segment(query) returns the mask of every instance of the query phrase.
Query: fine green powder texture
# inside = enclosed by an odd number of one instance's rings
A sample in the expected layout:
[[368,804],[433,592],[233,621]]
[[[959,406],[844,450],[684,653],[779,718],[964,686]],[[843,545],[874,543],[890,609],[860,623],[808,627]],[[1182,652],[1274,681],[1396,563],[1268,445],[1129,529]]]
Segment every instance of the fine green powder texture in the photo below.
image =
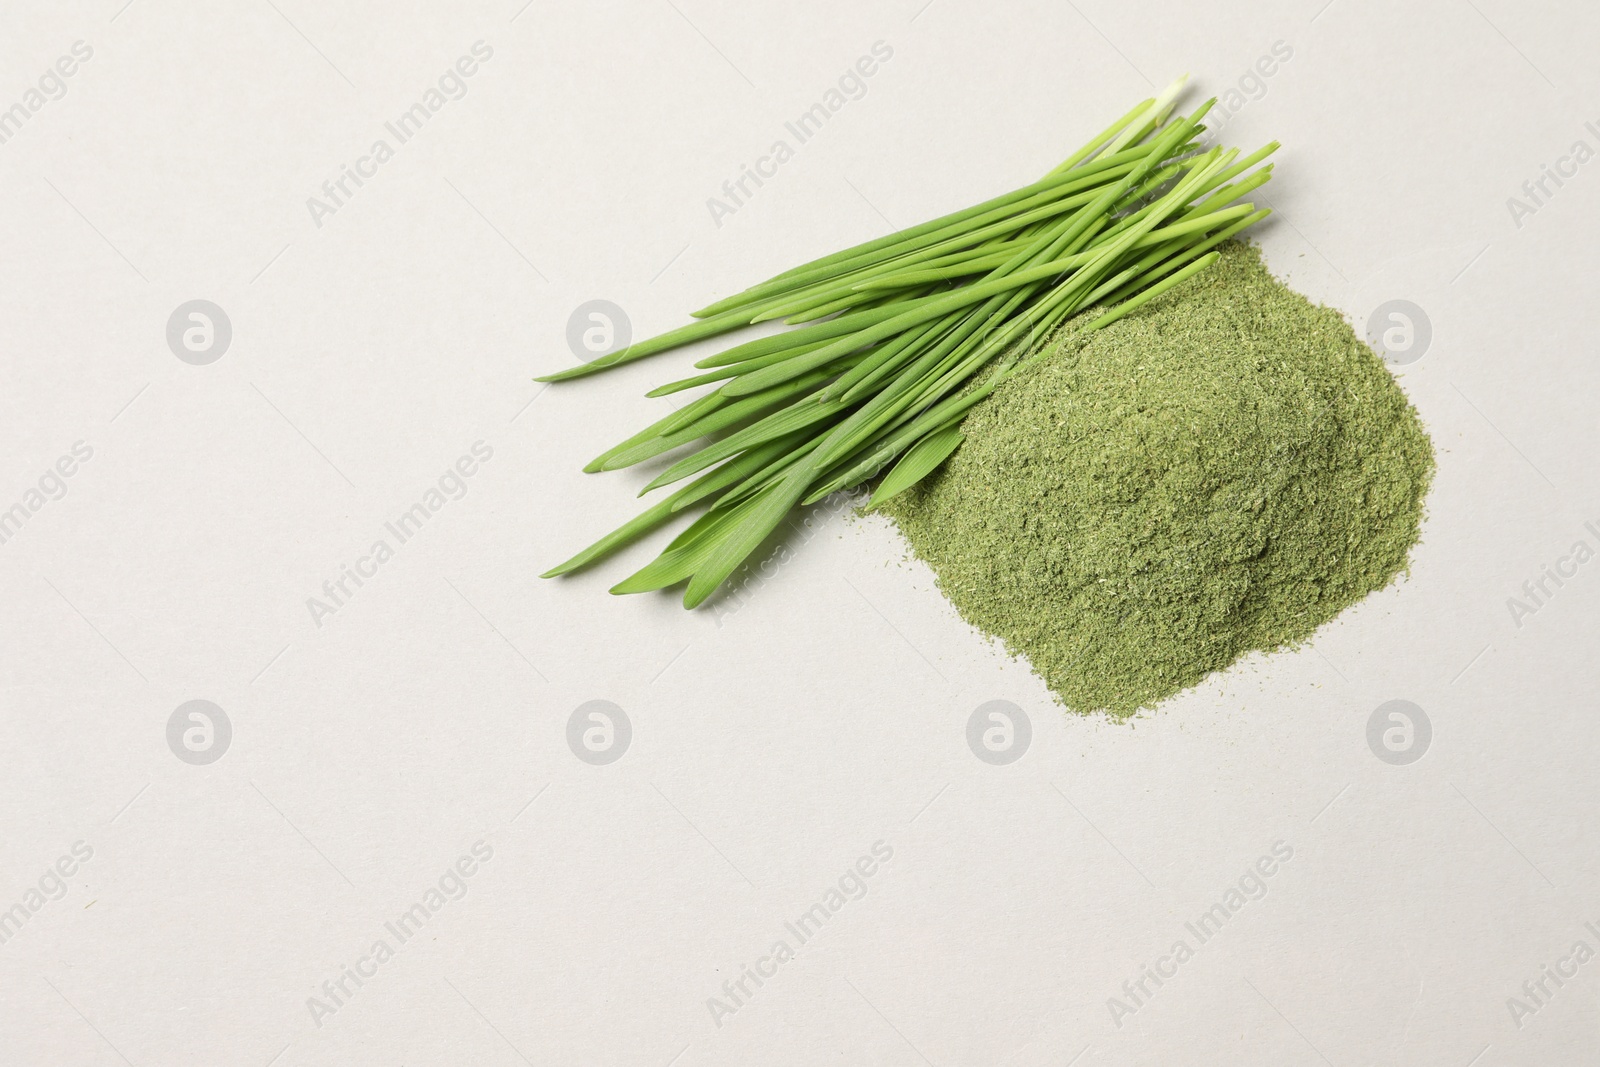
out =
[[1314,305],[1273,278],[1252,246],[1231,243],[1216,265],[1097,334],[1067,333],[970,413],[962,426],[967,439],[940,471],[883,507],[936,573],[940,587],[967,621],[1023,656],[1069,709],[1125,717],[1195,684],[1248,652],[1295,645],[1346,607],[1390,583],[1406,567],[1434,464],[1430,441],[1390,372],[1336,311]]

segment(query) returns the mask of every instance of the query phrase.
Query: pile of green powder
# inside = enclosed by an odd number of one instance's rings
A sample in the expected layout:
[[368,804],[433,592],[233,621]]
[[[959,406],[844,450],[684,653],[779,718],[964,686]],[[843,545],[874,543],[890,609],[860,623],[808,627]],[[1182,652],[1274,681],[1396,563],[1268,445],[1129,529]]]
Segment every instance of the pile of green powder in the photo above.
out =
[[1022,656],[1070,709],[1126,716],[1193,685],[1248,652],[1297,644],[1350,604],[1385,586],[1405,569],[1434,465],[1431,446],[1415,412],[1385,366],[1336,311],[1315,305],[1275,280],[1251,245],[1229,244],[1217,264],[1096,334],[1070,331],[972,411],[963,426],[967,439],[939,473],[884,505],[964,619]]

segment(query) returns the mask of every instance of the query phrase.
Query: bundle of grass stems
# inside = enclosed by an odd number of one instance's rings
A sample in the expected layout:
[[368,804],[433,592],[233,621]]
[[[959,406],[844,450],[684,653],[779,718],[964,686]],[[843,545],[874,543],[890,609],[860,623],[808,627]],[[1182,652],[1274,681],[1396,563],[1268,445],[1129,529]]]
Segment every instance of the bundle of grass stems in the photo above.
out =
[[1140,102],[1040,180],[965,209],[808,262],[694,313],[696,322],[539,380],[552,382],[581,377],[757,323],[780,318],[795,328],[738,344],[693,365],[705,372],[670,382],[646,394],[654,397],[710,386],[692,401],[594,458],[585,471],[618,470],[698,442],[650,482],[641,493],[691,479],[647,510],[544,575],[559,576],[594,563],[693,509],[701,513],[653,561],[612,588],[613,593],[636,593],[687,584],[684,607],[698,606],[770,537],[791,510],[878,478],[874,504],[919,482],[960,447],[962,416],[1041,350],[1040,342],[1075,315],[1102,312],[1082,325],[1088,331],[1106,326],[1216,261],[1215,247],[1271,213],[1238,200],[1270,179],[1276,141],[1241,159],[1238,150],[1200,145],[1210,100],[1185,117],[1170,117],[1184,78],[1157,97]]

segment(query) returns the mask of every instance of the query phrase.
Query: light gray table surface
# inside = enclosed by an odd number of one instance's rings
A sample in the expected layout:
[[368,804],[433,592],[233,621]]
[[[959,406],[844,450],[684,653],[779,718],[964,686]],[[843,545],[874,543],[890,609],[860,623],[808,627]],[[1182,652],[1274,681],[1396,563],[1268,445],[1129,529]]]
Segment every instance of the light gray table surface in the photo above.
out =
[[[1586,1064],[1600,1043],[1600,796],[1595,654],[1600,586],[1595,272],[1600,263],[1600,11],[1588,4],[1489,0],[992,3],[958,0],[785,5],[704,0],[416,5],[107,0],[9,5],[0,18],[0,422],[0,753],[0,1065],[268,1065],[427,1064],[1437,1065]],[[668,408],[641,395],[710,348],[664,356],[589,382],[543,390],[532,377],[570,364],[569,321],[588,301],[609,301],[640,338],[771,272],[1030,181],[1135,101],[1182,72],[1223,100],[1219,139],[1248,148],[1281,139],[1261,240],[1273,270],[1362,329],[1397,300],[1428,337],[1396,372],[1433,436],[1440,464],[1410,578],[1356,606],[1295,652],[1253,657],[1129,725],[1063,714],[1037,679],[962,623],[886,522],[824,508],[717,609],[685,613],[672,596],[607,596],[651,546],[573,581],[536,575],[634,511],[640,474],[583,475],[586,459]],[[977,758],[968,720],[995,700],[1026,745],[1009,764]]]

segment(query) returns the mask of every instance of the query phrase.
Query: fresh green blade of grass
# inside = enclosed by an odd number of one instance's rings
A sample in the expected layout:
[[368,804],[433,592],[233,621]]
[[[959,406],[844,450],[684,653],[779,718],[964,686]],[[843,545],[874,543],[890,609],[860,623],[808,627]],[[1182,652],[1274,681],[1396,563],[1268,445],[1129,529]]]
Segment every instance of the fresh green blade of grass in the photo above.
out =
[[699,605],[765,540],[801,498],[820,472],[827,469],[842,448],[849,448],[850,442],[870,435],[896,412],[895,404],[902,404],[909,390],[918,379],[920,360],[885,390],[833,427],[813,450],[785,474],[750,498],[749,503],[759,505],[741,517],[738,524],[719,534],[718,544],[691,577],[683,602],[688,609]]
[[925,298],[902,312],[892,306],[878,323],[848,333],[827,345],[791,360],[759,370],[731,382],[724,388],[728,396],[746,395],[808,371],[869,344],[886,340],[905,330],[1000,294],[1061,273],[1069,268],[1057,262],[1048,262],[967,286],[945,296]]
[[1171,83],[1155,98],[1149,101],[1141,113],[1126,123],[1121,131],[1111,139],[1107,149],[1114,151],[1126,143],[1140,139],[1156,128],[1171,108],[1187,83],[1189,75],[1185,74]]
[[1099,151],[1107,146],[1130,125],[1145,114],[1150,106],[1155,103],[1155,98],[1146,98],[1094,137],[1052,170],[1049,174],[1058,174],[1072,170]]
[[645,396],[653,398],[667,395],[698,386],[726,380],[775,363],[826,343],[831,339],[823,339],[795,349],[785,349],[776,351],[741,362],[722,365],[704,374],[671,382],[647,392]]
[[[812,392],[817,385],[828,381],[837,374],[850,368],[863,357],[861,353],[853,353],[831,364],[819,368],[810,375],[803,376],[759,395],[775,400],[803,399],[809,401],[814,397],[802,395]],[[701,418],[679,420],[668,424],[669,428],[666,432],[685,430],[697,424],[702,427],[702,436],[717,432],[733,424],[729,421],[713,421]]]
[[687,413],[696,418],[713,411],[731,402],[731,399],[713,392],[692,401],[681,410],[667,415],[620,442],[612,446],[590,461],[582,469],[588,473],[596,473],[610,469],[607,465],[614,457],[641,444],[659,437],[667,427]]
[[798,325],[821,320],[831,315],[856,309],[878,300],[886,300],[898,303],[924,295],[930,286],[926,284],[895,290],[881,290],[868,293],[851,290],[842,292],[826,303],[799,311],[783,320],[786,325]]
[[928,429],[924,411],[952,392],[1000,353],[1016,344],[1028,330],[1035,330],[1035,338],[1046,336],[1072,308],[1071,291],[1058,288],[1000,331],[987,337],[974,338],[974,350],[954,352],[943,368],[925,375],[915,384],[913,402],[903,405],[893,418],[879,424],[877,443],[869,446],[865,435],[859,435],[836,453],[830,474],[801,503],[811,503],[833,492],[852,487],[875,476],[903,450],[911,446]]
[[931,235],[959,233],[979,225],[975,220],[982,218],[992,220],[1010,215],[1018,202],[1040,195],[1103,182],[1106,173],[1142,157],[1143,148],[1136,146],[1117,151],[1086,166],[1053,173],[1035,182],[974,206],[857,245],[808,262],[692,313],[698,318],[742,311],[750,305],[772,295],[852,266],[900,252]]
[[873,453],[861,459],[851,471],[833,479],[827,485],[811,494],[809,500],[819,499],[831,493],[857,484],[875,475],[904,450],[929,433],[942,426],[955,422],[969,410],[992,393],[1000,382],[992,380],[965,393],[952,397],[923,413],[896,433]]
[[[1007,263],[1011,254],[1003,252],[973,259],[953,267],[927,271],[911,271],[863,283],[864,288],[897,287],[978,273]],[[1187,233],[1206,229],[1232,218],[1250,214],[1254,206],[1245,205],[1240,207],[1191,218],[1151,232],[1135,243],[1134,247],[1151,247]],[[1092,247],[1087,251],[1061,257],[1054,261],[1067,269],[1080,266],[1096,258],[1096,249]],[[1235,197],[1265,182],[1266,174],[1259,179],[1240,184]]]
[[740,484],[731,488],[713,504],[713,508],[725,508],[738,503],[766,486],[797,464],[818,447],[823,439],[823,435],[808,430],[803,434],[806,440],[783,456],[772,459],[758,471],[750,475]]
[[[1007,206],[846,259],[826,258],[828,262],[810,265],[751,288],[739,296],[727,298],[740,313],[760,313],[774,296],[787,299],[786,294],[851,273],[882,268],[894,261],[932,249],[942,251],[964,247],[1017,227],[1018,212],[1057,201],[1053,214],[1098,196],[1101,187],[1143,166],[1148,170],[1144,157],[1156,146],[1152,144],[1127,149],[1073,172],[1044,180],[1040,191]],[[1162,146],[1163,155],[1170,155],[1174,150],[1170,144]]]
[[1144,290],[1137,296],[1123,303],[1090,324],[1090,329],[1100,329],[1114,322],[1212,264],[1221,257],[1219,251],[1211,251],[1165,279]]
[[777,295],[765,302],[751,308],[751,324],[784,318],[830,302],[842,294],[851,290],[855,283],[875,277],[887,271],[912,266],[927,258],[921,250],[909,250],[887,259],[825,276],[797,288]]
[[709,558],[726,534],[739,528],[759,498],[753,499],[738,507],[720,511],[708,511],[697,519],[655,559],[635,573],[611,588],[610,592],[617,595],[647,592],[676,585],[687,579]]
[[[971,250],[1034,225],[1041,219],[1048,219],[1092,203],[1103,191],[1104,185],[1093,185],[1071,196],[1050,202],[1023,215],[1008,215],[989,223],[981,228],[948,235],[935,234],[911,243],[917,246],[908,250],[896,249],[894,256],[853,269],[851,275],[867,275],[892,269],[902,269],[914,263]],[[1118,178],[1130,173],[1138,163],[1134,162],[1120,162],[1107,176]],[[826,276],[823,281],[831,281],[832,276]]]
[[957,262],[953,265],[927,269],[912,270],[882,276],[854,285],[856,291],[875,291],[899,289],[917,285],[960,278],[984,273],[1007,262],[1014,253],[1008,249]]
[[[638,444],[611,457],[603,469],[614,470],[631,466],[745,421],[754,419],[759,426],[763,417],[789,404],[797,396],[813,389],[833,373],[825,368],[765,391],[736,399],[674,430]],[[646,491],[667,483],[658,481],[646,486]],[[718,461],[734,453],[728,452],[718,456]],[[704,469],[707,464],[699,464],[694,470]]]
[[[788,303],[774,306],[753,316],[752,323],[806,313],[821,314],[819,309],[855,292],[885,289],[884,279],[919,268],[923,264],[951,259],[971,258],[977,249],[997,238],[1008,238],[1037,222],[1055,218],[1094,202],[1101,190],[1093,189],[1083,193],[1053,201],[1027,212],[1000,220],[982,229],[955,236],[924,248],[908,252],[891,260],[859,269],[805,291],[805,295]],[[1014,252],[1022,246],[1011,241],[1007,246]]]
[[551,578],[574,572],[610,555],[652,532],[672,519],[675,514],[673,497],[664,499],[604,536],[567,560],[540,575],[544,578]]
[[1179,247],[1171,246],[1153,249],[1147,258],[1103,284],[1089,295],[1083,306],[1090,307],[1103,301],[1110,305],[1114,305],[1138,293],[1142,289],[1271,215],[1272,209],[1259,209],[1199,243]]
[[810,456],[783,477],[773,482],[727,513],[732,518],[707,545],[708,550],[696,563],[682,602],[686,608],[696,607],[714,592],[775,530],[799,500],[812,473]]
[[874,507],[917,484],[949,458],[965,439],[959,425],[951,425],[926,436],[915,445],[909,448],[876,488],[867,506]]
[[894,317],[896,309],[890,306],[868,309],[823,322],[767,336],[739,345],[696,362],[694,366],[698,368],[718,367],[745,361],[777,352],[798,349],[811,345],[814,341],[840,337],[861,328]]
[[960,314],[953,314],[943,319],[904,332],[893,341],[882,345],[875,351],[822,390],[821,397],[824,401],[837,400],[849,402],[862,394],[884,378],[903,368],[909,360],[915,359],[927,344],[935,343],[947,331],[954,328],[960,321]]
[[799,442],[792,437],[772,441],[751,450],[694,480],[557,566],[545,572],[540,577],[549,578],[576,571],[610,555],[663,525],[683,509],[739,483],[756,474],[787,453]]
[[749,324],[749,317],[733,311],[727,314],[705,319],[630,345],[626,348],[583,364],[536,378],[539,382],[557,382],[582,377],[704,339],[733,331]]
[[730,435],[711,443],[671,465],[648,484],[646,490],[657,488],[693,474],[711,465],[765,441],[838,416],[844,409],[838,404],[824,404],[805,397]]
[[[1233,162],[1227,167],[1212,176],[1205,185],[1198,188],[1195,194],[1196,198],[1205,196],[1218,187],[1251,169],[1275,153],[1280,146],[1279,142],[1273,141],[1247,156]],[[1267,173],[1271,173],[1271,167],[1263,168]]]

